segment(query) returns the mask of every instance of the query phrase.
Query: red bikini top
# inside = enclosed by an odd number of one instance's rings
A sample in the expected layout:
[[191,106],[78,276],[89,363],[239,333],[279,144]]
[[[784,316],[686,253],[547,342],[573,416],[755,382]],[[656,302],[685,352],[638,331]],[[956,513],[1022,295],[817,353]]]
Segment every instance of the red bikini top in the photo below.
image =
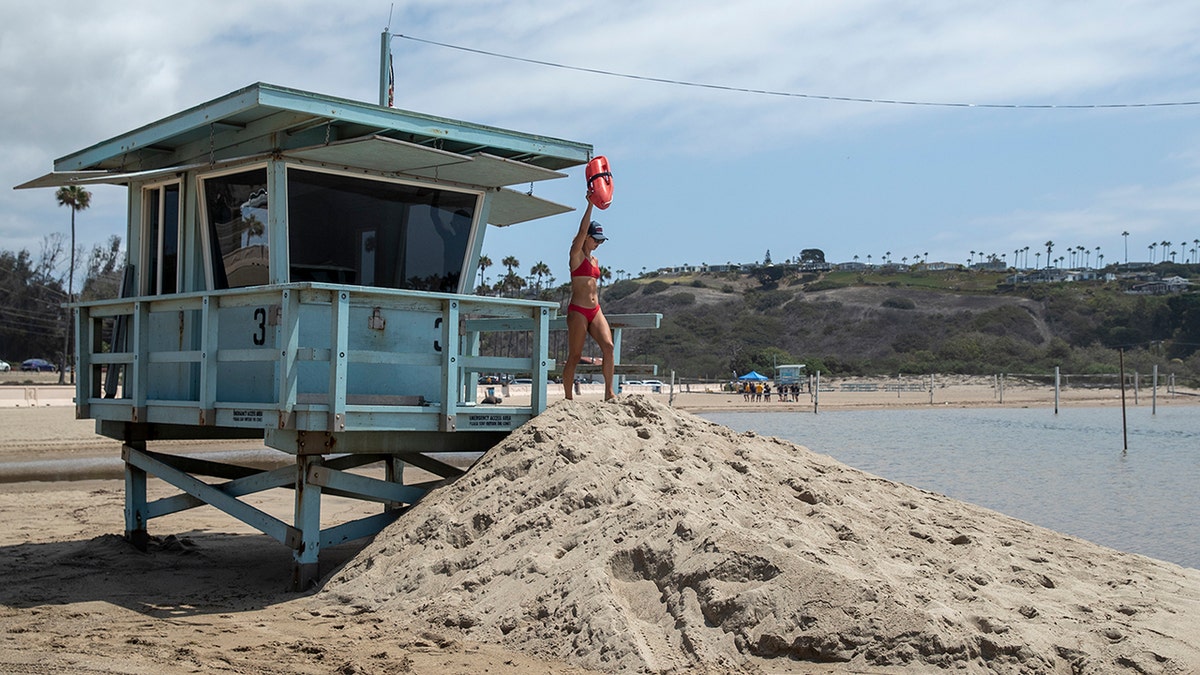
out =
[[590,257],[585,257],[582,263],[575,269],[571,271],[571,277],[589,276],[598,279],[600,278],[601,274],[600,268],[596,265],[592,264]]

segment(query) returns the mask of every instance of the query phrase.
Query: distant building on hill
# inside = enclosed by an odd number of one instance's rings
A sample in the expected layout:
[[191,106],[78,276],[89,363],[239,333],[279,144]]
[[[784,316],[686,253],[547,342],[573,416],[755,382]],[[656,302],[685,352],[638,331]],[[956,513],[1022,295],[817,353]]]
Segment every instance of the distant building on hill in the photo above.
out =
[[1174,276],[1169,278],[1137,284],[1126,291],[1127,294],[1146,295],[1162,295],[1182,293],[1191,289],[1192,283],[1188,280],[1178,276]]
[[970,270],[981,271],[1004,271],[1009,268],[1006,263],[1000,258],[991,258],[990,260],[975,263],[970,266]]

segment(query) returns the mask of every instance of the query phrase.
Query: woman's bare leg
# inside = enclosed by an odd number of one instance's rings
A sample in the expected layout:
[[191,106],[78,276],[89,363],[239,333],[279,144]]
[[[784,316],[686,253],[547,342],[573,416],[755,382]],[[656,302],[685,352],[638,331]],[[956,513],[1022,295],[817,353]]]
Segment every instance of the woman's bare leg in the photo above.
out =
[[579,313],[568,310],[566,317],[568,332],[568,355],[562,369],[563,377],[564,395],[566,400],[573,400],[573,390],[576,367],[581,360],[585,341],[589,330],[586,317]]
[[600,349],[603,357],[602,367],[605,381],[605,389],[604,400],[615,398],[613,383],[615,377],[614,346],[611,330],[602,310],[597,313],[591,324],[587,327],[588,332],[596,342]]

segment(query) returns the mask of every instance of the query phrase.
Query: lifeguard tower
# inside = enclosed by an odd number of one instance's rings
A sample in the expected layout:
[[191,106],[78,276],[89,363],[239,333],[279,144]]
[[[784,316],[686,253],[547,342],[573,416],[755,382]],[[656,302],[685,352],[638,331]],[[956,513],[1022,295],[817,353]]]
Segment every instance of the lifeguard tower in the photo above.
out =
[[[403,468],[407,463],[447,478],[463,473],[436,454],[484,451],[546,407],[546,381],[555,365],[548,355],[549,332],[558,320],[556,303],[471,295],[487,225],[507,226],[572,210],[533,195],[533,185],[590,160],[592,146],[258,83],[58,159],[51,174],[17,187],[105,184],[128,185],[128,265],[121,299],[76,304],[77,418],[96,418],[98,433],[122,441],[126,479],[126,537],[145,548],[149,520],[207,503],[281,541],[294,550],[293,586],[304,589],[319,577],[318,558],[321,548],[376,533],[426,493],[428,485],[404,485]],[[149,450],[146,443],[162,439],[256,438],[296,459],[277,470],[260,470]],[[488,405],[475,399],[479,373],[525,374],[534,382],[528,405]],[[381,514],[322,529],[320,512],[322,493],[381,502]],[[286,522],[238,498],[272,488],[295,489],[294,521]],[[528,355],[481,356],[481,335],[496,331],[528,331]],[[181,489],[180,495],[149,502],[146,489],[148,473]],[[613,322],[615,327],[657,327],[658,315]],[[386,466],[383,479],[350,471],[380,461]]]

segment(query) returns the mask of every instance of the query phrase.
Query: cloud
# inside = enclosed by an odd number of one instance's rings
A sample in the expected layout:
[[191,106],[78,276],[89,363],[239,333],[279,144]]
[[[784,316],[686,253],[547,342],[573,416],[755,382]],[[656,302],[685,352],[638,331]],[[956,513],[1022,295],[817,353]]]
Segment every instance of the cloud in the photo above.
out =
[[[524,0],[414,0],[394,7],[393,31],[483,50],[558,63],[668,79],[795,93],[942,102],[1072,104],[1200,99],[1200,22],[1190,0],[1065,2],[968,0],[950,3],[847,0],[831,3],[756,0],[740,3],[613,0],[602,5]],[[62,0],[51,4],[11,3],[0,31],[0,145],[8,152],[0,176],[9,187],[49,171],[53,159],[258,81],[368,101],[376,100],[379,34],[389,18],[384,3],[337,4],[312,0],[209,1],[93,3]],[[979,111],[813,100],[653,83],[522,63],[397,38],[394,42],[398,107],[594,143],[629,165],[723,161],[731,170],[762,169],[764,193],[786,192],[787,174],[813,147],[848,146],[883,129],[897,135],[925,134],[930,144],[947,142],[946,126],[989,134],[1039,123],[1032,114],[981,115]],[[1168,204],[1164,188],[1152,201],[1113,206],[1108,184],[1078,186],[1074,205],[1055,207],[1033,202],[1012,203],[1003,213],[992,207],[965,217],[972,229],[1004,218],[1029,223],[1021,232],[1056,226],[1066,232],[1123,221],[1151,231],[1166,221],[1152,204]],[[35,247],[47,225],[61,221],[49,191],[17,193],[0,193],[0,224],[8,248]],[[666,214],[662,209],[686,207],[679,176],[658,173],[660,205],[639,201],[639,217],[701,226],[709,211]],[[108,196],[83,218],[81,240],[94,242],[123,231],[124,199]],[[864,213],[862,218],[924,228],[913,214]],[[934,223],[917,235],[933,240],[950,227]],[[919,178],[932,186],[955,176],[928,172]],[[1196,146],[1193,137],[1176,145],[1181,156]],[[715,255],[684,250],[679,254],[695,261]],[[1166,182],[1183,185],[1182,176],[1158,173]],[[904,168],[917,179],[919,161]],[[1178,194],[1181,219],[1189,206]]]

